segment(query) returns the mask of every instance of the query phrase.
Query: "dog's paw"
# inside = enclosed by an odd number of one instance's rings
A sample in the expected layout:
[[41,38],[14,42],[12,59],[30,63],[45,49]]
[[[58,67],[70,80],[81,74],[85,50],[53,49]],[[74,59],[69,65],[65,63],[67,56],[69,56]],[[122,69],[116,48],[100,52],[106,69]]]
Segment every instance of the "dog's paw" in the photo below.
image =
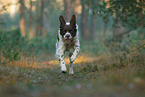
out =
[[63,63],[61,66],[61,71],[67,71],[66,67]]
[[69,70],[69,74],[74,74],[73,70]]
[[61,74],[66,74],[68,72],[66,71],[61,71]]

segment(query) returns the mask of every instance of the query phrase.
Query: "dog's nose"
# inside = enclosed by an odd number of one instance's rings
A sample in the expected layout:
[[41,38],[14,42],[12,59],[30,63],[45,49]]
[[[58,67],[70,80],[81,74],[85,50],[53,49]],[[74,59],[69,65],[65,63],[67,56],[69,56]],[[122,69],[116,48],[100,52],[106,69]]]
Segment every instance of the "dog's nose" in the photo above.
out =
[[68,38],[71,36],[68,34],[65,36]]

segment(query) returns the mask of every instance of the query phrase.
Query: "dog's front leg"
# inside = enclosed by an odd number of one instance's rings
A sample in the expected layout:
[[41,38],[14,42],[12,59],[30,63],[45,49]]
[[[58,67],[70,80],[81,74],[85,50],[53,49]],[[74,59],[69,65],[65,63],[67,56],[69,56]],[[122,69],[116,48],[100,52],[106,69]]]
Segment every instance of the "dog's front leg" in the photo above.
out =
[[76,46],[74,52],[70,54],[69,53],[70,63],[69,74],[74,74],[73,67],[73,63],[77,56],[80,50],[79,46]]
[[74,61],[76,58],[80,50],[80,48],[78,44],[77,46],[76,44],[75,49],[71,57],[70,56],[70,61],[73,62],[74,62]]
[[73,62],[71,60],[72,52],[70,55],[69,53],[70,65],[69,70],[69,74],[74,74],[73,69]]
[[62,73],[66,73],[67,70],[65,65],[64,56],[64,52],[62,48],[61,49],[57,49],[56,54],[57,59],[58,57],[60,68],[61,66],[61,71]]
[[66,73],[67,71],[65,64],[64,57],[63,53],[61,56],[60,54],[59,63],[61,67],[61,71],[62,73]]

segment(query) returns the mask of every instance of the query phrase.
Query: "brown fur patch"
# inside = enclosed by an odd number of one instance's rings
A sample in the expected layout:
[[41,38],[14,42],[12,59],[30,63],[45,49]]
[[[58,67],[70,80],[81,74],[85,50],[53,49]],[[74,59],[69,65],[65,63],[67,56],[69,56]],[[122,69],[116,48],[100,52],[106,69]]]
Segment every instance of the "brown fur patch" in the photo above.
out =
[[72,47],[74,50],[74,46],[75,44],[73,40],[72,42],[65,44],[66,50],[67,51],[71,49]]

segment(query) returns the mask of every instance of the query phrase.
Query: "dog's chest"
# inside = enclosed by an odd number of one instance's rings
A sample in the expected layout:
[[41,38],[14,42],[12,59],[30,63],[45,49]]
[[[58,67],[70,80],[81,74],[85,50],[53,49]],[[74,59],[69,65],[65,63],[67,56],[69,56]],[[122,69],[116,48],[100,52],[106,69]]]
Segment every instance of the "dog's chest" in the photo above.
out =
[[65,46],[65,51],[70,51],[74,49],[74,47],[75,43],[73,42],[69,43],[66,43]]

